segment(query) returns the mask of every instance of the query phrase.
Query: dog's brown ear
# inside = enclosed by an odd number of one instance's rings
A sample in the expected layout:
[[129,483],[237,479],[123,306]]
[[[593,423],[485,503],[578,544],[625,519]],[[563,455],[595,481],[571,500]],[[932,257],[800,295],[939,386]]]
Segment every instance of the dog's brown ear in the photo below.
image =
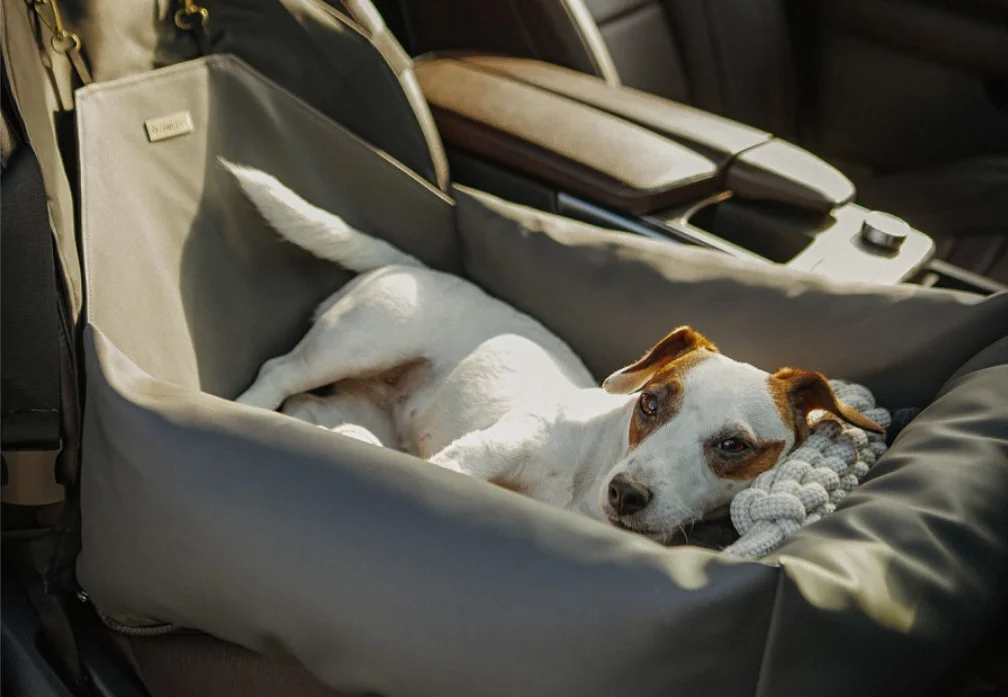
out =
[[822,410],[834,415],[855,426],[869,431],[884,434],[886,430],[856,410],[839,401],[825,377],[818,372],[789,368],[782,368],[772,375],[771,380],[776,383],[774,393],[782,396],[787,405],[792,411],[799,430],[804,431],[809,413],[818,410]]
[[607,377],[602,384],[603,389],[612,394],[629,394],[640,389],[664,366],[695,350],[706,349],[713,352],[717,351],[716,346],[704,336],[686,325],[672,331],[649,350],[642,358]]

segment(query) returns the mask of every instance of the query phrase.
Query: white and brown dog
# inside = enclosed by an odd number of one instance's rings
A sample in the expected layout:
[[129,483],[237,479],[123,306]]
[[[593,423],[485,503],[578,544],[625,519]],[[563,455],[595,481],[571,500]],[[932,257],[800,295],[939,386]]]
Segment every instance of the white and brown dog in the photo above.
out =
[[[809,412],[821,409],[865,429],[881,431],[876,424],[838,402],[822,374],[785,368],[771,374],[723,355],[705,337],[685,326],[672,331],[636,362],[609,376],[600,387],[570,348],[538,322],[490,296],[464,279],[430,269],[384,242],[353,229],[341,219],[306,202],[267,173],[228,164],[245,193],[282,237],[319,257],[361,274],[323,303],[308,334],[289,354],[268,361],[238,402],[289,413],[367,440],[397,447],[445,468],[477,477],[558,507],[573,510],[666,543],[685,525],[728,505],[733,496],[758,474],[774,466],[807,436]],[[318,398],[301,394],[332,384],[335,396]],[[348,413],[359,414],[362,406],[368,421],[343,420]]]

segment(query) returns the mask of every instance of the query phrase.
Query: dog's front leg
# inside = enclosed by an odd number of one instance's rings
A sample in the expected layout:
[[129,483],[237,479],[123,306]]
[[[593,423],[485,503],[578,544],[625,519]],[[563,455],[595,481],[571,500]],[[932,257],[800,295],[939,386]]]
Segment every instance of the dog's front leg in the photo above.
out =
[[470,433],[457,439],[429,459],[433,464],[518,490],[529,490],[535,486],[535,482],[527,481],[537,468],[533,466],[536,461],[543,437],[544,425],[542,419],[529,415],[506,417],[488,428]]

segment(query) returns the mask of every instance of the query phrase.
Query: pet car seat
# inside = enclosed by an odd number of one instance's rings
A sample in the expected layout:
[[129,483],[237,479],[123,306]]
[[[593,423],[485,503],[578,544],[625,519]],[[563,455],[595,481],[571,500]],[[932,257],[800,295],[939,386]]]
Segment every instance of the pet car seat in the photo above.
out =
[[[374,44],[355,26],[313,2],[208,3],[210,56],[194,58],[197,43],[172,26],[170,8],[134,34],[164,68],[96,39],[90,57],[95,82],[75,93],[79,193],[66,192],[60,258],[81,261],[73,316],[79,331],[85,397],[78,486],[82,546],[75,571],[85,598],[112,628],[151,694],[608,695],[760,695],[921,693],[962,663],[995,623],[1008,573],[1008,433],[1008,297],[838,283],[770,266],[758,269],[720,254],[607,231],[503,201],[438,178],[431,138],[396,82],[385,80],[395,99],[376,88],[352,92],[311,64],[320,54],[358,85]],[[218,164],[218,157],[268,170],[310,200],[438,267],[464,276],[551,327],[601,376],[630,360],[671,326],[688,322],[716,340],[726,353],[768,369],[791,363],[866,384],[887,407],[926,406],[836,514],[795,534],[768,560],[736,563],[703,548],[668,548],[419,461],[233,402],[264,360],[290,348],[304,332],[314,306],[350,276],[279,241]],[[12,88],[50,191],[67,185],[45,103],[28,15],[17,0],[6,0],[5,57]],[[387,133],[368,117],[392,101],[403,123]]]

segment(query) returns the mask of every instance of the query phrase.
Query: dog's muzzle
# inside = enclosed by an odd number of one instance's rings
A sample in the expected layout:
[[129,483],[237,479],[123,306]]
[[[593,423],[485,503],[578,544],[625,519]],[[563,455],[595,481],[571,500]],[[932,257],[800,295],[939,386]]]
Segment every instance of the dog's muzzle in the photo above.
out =
[[607,489],[607,500],[613,512],[620,517],[632,515],[641,511],[650,503],[652,496],[651,490],[642,484],[632,479],[625,474],[617,474],[610,482]]

